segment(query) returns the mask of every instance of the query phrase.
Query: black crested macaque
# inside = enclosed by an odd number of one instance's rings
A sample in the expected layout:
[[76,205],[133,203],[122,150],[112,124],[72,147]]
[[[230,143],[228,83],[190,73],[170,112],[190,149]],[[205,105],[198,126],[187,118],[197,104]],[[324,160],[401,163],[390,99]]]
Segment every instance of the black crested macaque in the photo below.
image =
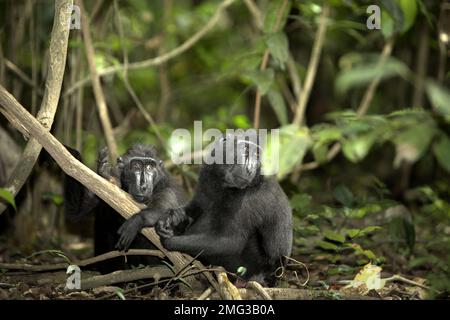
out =
[[[117,166],[112,169],[108,161],[108,152],[107,147],[100,151],[97,163],[97,173],[106,179],[114,182],[131,195],[138,202],[143,203],[147,206],[144,210],[147,225],[153,225],[167,210],[180,207],[184,204],[184,194],[165,169],[163,163],[158,157],[153,146],[137,144],[132,147],[122,156],[117,159]],[[115,250],[117,244],[125,244],[129,247],[137,249],[154,249],[153,244],[141,234],[136,234],[140,231],[142,223],[142,215],[135,215],[126,220],[112,208],[76,180],[66,175],[64,187],[64,204],[66,217],[73,220],[85,217],[89,212],[94,212],[94,250],[96,255]],[[127,267],[124,257],[120,257],[104,261],[95,266],[103,274]],[[145,256],[130,256],[126,258],[129,265],[137,265],[142,264],[147,265],[157,264],[159,260],[155,257]],[[78,151],[68,148],[72,155],[81,161],[81,156]],[[127,237],[120,237],[119,231],[124,229],[129,230]],[[138,230],[134,234],[132,230]]]
[[195,195],[191,202],[184,208],[170,210],[168,214],[158,221],[155,227],[164,247],[169,250],[187,253],[193,256],[199,255],[199,259],[207,264],[223,266],[228,272],[237,273],[239,267],[245,267],[245,274],[241,274],[242,280],[255,280],[268,285],[274,285],[274,271],[282,263],[283,257],[291,255],[292,243],[292,211],[287,197],[274,177],[261,175],[260,146],[244,135],[235,134],[224,136],[213,145],[217,146],[210,152],[210,158],[221,152],[235,160],[233,164],[204,163],[201,169]]

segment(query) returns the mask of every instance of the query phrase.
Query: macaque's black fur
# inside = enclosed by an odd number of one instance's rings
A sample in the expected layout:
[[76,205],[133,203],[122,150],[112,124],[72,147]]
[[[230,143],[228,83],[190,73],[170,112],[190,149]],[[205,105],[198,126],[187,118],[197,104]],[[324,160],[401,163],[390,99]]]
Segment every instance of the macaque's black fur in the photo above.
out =
[[[165,169],[162,163],[158,158],[154,147],[146,145],[136,144],[121,157],[119,157],[115,168],[111,168],[108,162],[108,152],[106,148],[100,151],[97,166],[97,173],[106,179],[115,182],[124,190],[131,194],[136,201],[143,203],[148,207],[142,210],[146,213],[148,225],[154,224],[160,216],[168,210],[182,206],[184,195]],[[101,254],[115,250],[118,243],[121,238],[118,230],[123,226],[128,226],[134,241],[127,242],[129,247],[137,249],[155,249],[150,241],[138,233],[142,227],[140,218],[135,215],[126,220],[117,212],[76,180],[66,174],[64,186],[64,200],[65,214],[68,219],[77,220],[92,212],[95,216],[94,229],[95,255]],[[107,260],[98,264],[97,268],[104,273],[120,269],[124,269],[126,265],[123,257]],[[149,256],[127,256],[127,262],[132,265],[147,264],[157,264],[159,259]],[[152,165],[145,168],[131,168],[130,163],[134,158],[143,159],[151,159]],[[67,148],[77,159],[81,161],[81,156],[77,150]],[[152,179],[146,179],[151,175]]]
[[[172,210],[168,214],[158,221],[155,227],[164,247],[169,250],[185,252],[193,256],[200,254],[199,259],[208,264],[223,266],[230,272],[237,273],[237,269],[242,266],[246,268],[246,273],[241,277],[247,280],[256,280],[268,284],[274,283],[273,273],[283,260],[283,256],[290,256],[292,247],[292,212],[287,197],[274,177],[268,177],[260,174],[261,167],[260,156],[252,153],[245,155],[245,163],[241,165],[219,164],[202,165],[194,198],[185,208]],[[238,135],[226,135],[227,140],[241,141]]]

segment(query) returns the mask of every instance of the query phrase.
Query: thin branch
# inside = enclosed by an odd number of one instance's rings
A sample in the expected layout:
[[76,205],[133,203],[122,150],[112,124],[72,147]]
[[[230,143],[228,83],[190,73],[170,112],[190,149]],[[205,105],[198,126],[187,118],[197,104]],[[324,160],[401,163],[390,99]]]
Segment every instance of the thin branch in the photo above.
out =
[[[257,90],[255,99],[254,114],[253,126],[255,129],[259,129],[260,115],[262,95],[261,92]],[[288,7],[289,2],[288,0],[284,0],[279,9],[277,13],[276,21],[274,26],[272,32],[276,32],[280,30],[281,26],[282,19],[287,7]],[[266,69],[269,60],[270,54],[270,50],[267,48],[264,53],[260,67],[261,71]]]
[[140,111],[144,117],[149,123],[156,135],[162,147],[166,146],[164,139],[163,139],[156,123],[151,115],[144,107],[131,85],[129,81],[128,74],[128,65],[129,67],[128,59],[128,55],[124,41],[123,26],[120,18],[120,14],[117,2],[116,0],[114,2],[114,8],[116,13],[117,25],[119,32],[120,41],[122,49],[124,62],[123,67],[124,65],[123,74],[123,80],[125,87]]
[[[378,74],[372,81],[369,86],[366,90],[361,102],[358,108],[356,113],[357,117],[361,117],[367,112],[376,90],[378,86],[381,79],[381,74]],[[394,38],[390,38],[385,44],[376,67],[377,69],[381,69],[384,65],[391,54],[395,42]],[[299,175],[301,171],[310,170],[316,169],[321,164],[313,160],[312,162],[301,164],[295,169],[291,180],[294,182],[298,181]],[[341,144],[337,141],[330,149],[327,155],[327,162],[331,161],[341,150]]]
[[[135,256],[135,255],[144,256],[155,256],[163,259],[165,255],[160,251],[156,250],[140,249],[131,249],[126,252],[118,251],[112,251],[90,258],[79,261],[74,261],[70,263],[76,265],[80,267],[84,267],[96,263],[118,257]],[[66,269],[69,265],[68,261],[67,262],[52,264],[42,265],[36,265],[25,263],[0,263],[0,269],[17,270],[28,271],[32,272],[53,271],[57,270]]]
[[4,57],[4,62],[6,67],[16,74],[19,78],[34,89],[36,89],[39,95],[42,96],[44,94],[41,88],[39,88],[37,84],[26,74],[17,66],[11,61],[9,59],[5,58]]
[[83,0],[78,0],[77,3],[79,5],[81,13],[81,25],[86,55],[90,72],[90,77],[92,82],[94,95],[99,114],[99,116],[104,132],[105,138],[112,164],[115,164],[118,155],[116,142],[114,137],[112,125],[108,113],[108,109],[98,73],[95,62],[95,52],[92,41],[89,26],[89,22],[87,18],[87,14],[84,7]]
[[87,290],[92,288],[120,283],[128,282],[152,278],[155,279],[165,278],[169,278],[173,277],[173,272],[169,268],[165,267],[147,267],[140,269],[120,270],[108,274],[95,276],[85,279],[81,279],[81,290]]
[[[55,3],[55,11],[54,20],[50,43],[49,54],[48,74],[45,85],[45,92],[37,118],[41,125],[49,132],[52,125],[58,104],[63,79],[66,60],[69,31],[69,21],[71,12],[67,9],[72,5],[72,0],[57,0]],[[39,156],[42,147],[33,137],[28,142],[20,159],[11,174],[5,186],[15,197],[29,176]],[[0,214],[6,209],[7,205],[0,203]]]
[[[190,38],[178,47],[160,56],[142,61],[130,63],[128,66],[129,71],[153,66],[158,66],[174,58],[183,53],[192,47],[212,29],[216,25],[225,9],[235,2],[237,0],[224,0],[217,8],[210,20],[205,24],[203,28],[198,31]],[[124,65],[115,65],[99,71],[97,76],[101,77],[113,74],[124,70]],[[80,87],[85,85],[91,81],[90,77],[86,77],[78,82],[64,93],[64,96],[71,94]]]
[[325,38],[326,31],[327,27],[327,21],[330,11],[329,5],[323,5],[322,11],[319,22],[319,27],[315,39],[306,75],[305,80],[304,86],[302,92],[294,118],[293,124],[299,126],[303,123],[305,111],[314,82]]
[[421,31],[418,52],[416,60],[416,75],[414,86],[414,92],[412,102],[412,107],[417,107],[424,108],[424,88],[425,80],[427,72],[427,68],[429,52],[429,32],[428,23],[425,21],[422,22]]

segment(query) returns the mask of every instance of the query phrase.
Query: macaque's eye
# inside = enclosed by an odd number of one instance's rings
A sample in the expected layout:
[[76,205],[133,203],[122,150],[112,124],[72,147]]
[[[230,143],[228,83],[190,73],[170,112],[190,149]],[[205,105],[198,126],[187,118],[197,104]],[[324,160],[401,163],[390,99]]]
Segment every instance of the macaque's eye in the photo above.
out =
[[139,170],[141,167],[140,163],[136,161],[134,163],[133,161],[132,168],[132,169],[137,170]]

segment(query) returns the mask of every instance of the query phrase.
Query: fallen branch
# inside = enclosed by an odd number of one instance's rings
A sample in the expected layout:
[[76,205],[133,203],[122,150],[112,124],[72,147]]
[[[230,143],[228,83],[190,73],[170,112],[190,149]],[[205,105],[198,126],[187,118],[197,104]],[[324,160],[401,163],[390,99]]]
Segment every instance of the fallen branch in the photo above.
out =
[[81,280],[81,290],[86,290],[91,289],[97,287],[140,280],[147,279],[151,278],[157,280],[157,281],[162,278],[169,278],[173,277],[173,273],[169,268],[165,267],[149,267],[147,268],[138,269],[122,270],[116,271],[109,274],[90,277],[90,278]]
[[[347,294],[336,290],[316,290],[285,288],[264,288],[264,291],[274,300],[303,300],[326,299],[360,300],[380,300],[377,298],[360,295]],[[252,289],[240,288],[238,290],[241,297],[245,300],[249,300],[260,299],[259,294]],[[211,299],[218,299],[221,297],[216,293],[211,294]]]
[[255,281],[249,281],[247,284],[248,287],[254,290],[265,300],[272,300],[272,298],[262,286],[262,285]]
[[0,263],[0,269],[14,270],[18,270],[34,272],[51,271],[65,269],[71,264],[83,267],[102,261],[118,257],[132,256],[136,255],[147,256],[155,256],[160,258],[164,258],[164,254],[158,250],[138,249],[131,249],[127,252],[115,251],[107,252],[107,253],[90,258],[79,261],[72,262],[70,263],[66,262],[53,264],[39,265],[35,265],[24,263]]
[[225,271],[217,271],[216,274],[218,281],[219,286],[218,291],[220,295],[223,300],[242,300],[242,298],[239,291],[229,280]]

